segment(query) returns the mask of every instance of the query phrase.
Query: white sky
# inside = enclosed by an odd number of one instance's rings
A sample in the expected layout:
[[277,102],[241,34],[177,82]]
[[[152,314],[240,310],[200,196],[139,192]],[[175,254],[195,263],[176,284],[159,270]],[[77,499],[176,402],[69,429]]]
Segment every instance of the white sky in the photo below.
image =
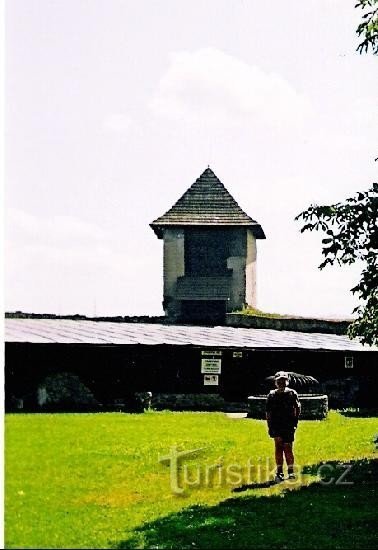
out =
[[261,224],[268,239],[258,242],[258,306],[266,311],[322,316],[349,316],[356,302],[348,290],[358,282],[358,266],[320,270],[321,234],[301,234],[293,217],[312,203],[339,202],[359,189],[367,189],[375,178],[378,76],[375,56],[357,54],[355,29],[361,17],[352,0],[178,0],[10,0],[6,3],[5,70],[6,245],[5,310],[96,315],[162,314],[162,240],[158,240],[148,224],[168,210],[209,164],[243,209]]

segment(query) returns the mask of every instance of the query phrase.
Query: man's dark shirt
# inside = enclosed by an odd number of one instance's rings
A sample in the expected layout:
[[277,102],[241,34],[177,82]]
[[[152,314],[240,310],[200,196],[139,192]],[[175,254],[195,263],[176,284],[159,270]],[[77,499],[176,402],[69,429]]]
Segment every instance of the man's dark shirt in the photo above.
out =
[[297,414],[299,414],[300,408],[300,404],[297,392],[290,388],[285,388],[285,391],[272,390],[268,395],[266,403],[266,412],[270,415],[269,424],[273,426],[293,426],[297,424]]

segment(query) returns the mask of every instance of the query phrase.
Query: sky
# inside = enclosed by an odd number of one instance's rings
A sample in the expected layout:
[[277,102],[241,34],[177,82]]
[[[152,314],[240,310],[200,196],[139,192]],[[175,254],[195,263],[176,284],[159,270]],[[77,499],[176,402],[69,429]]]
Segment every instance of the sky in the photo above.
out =
[[209,165],[243,209],[263,226],[267,239],[257,241],[257,304],[263,311],[322,317],[349,317],[357,301],[349,290],[358,282],[361,266],[316,268],[321,261],[321,233],[300,233],[301,224],[293,218],[311,204],[336,203],[376,182],[377,110],[378,73],[374,55],[356,53],[358,38],[354,33],[361,16],[353,0],[179,0],[7,0],[5,10],[5,309],[40,313],[102,315],[163,315],[163,247],[148,224],[168,210]]

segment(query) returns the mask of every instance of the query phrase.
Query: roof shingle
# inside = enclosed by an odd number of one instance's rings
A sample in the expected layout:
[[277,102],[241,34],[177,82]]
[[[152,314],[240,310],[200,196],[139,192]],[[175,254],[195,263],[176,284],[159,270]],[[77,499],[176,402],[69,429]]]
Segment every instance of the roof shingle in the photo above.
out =
[[162,229],[167,227],[190,226],[243,226],[251,228],[256,238],[265,238],[264,232],[260,224],[254,220],[243,211],[222,183],[210,168],[208,167],[201,175],[173,206],[163,215],[153,221],[150,225],[160,239],[162,236]]

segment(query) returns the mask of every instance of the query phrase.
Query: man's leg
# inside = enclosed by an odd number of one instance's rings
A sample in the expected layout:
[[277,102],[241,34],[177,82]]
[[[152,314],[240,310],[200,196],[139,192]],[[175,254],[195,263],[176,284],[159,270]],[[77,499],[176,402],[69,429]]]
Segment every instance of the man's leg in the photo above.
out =
[[275,444],[275,458],[277,469],[277,474],[282,474],[283,472],[283,458],[284,446],[283,442],[282,437],[276,437],[274,438]]
[[283,443],[283,450],[288,468],[288,473],[289,475],[294,473],[294,458],[292,446],[292,443]]

